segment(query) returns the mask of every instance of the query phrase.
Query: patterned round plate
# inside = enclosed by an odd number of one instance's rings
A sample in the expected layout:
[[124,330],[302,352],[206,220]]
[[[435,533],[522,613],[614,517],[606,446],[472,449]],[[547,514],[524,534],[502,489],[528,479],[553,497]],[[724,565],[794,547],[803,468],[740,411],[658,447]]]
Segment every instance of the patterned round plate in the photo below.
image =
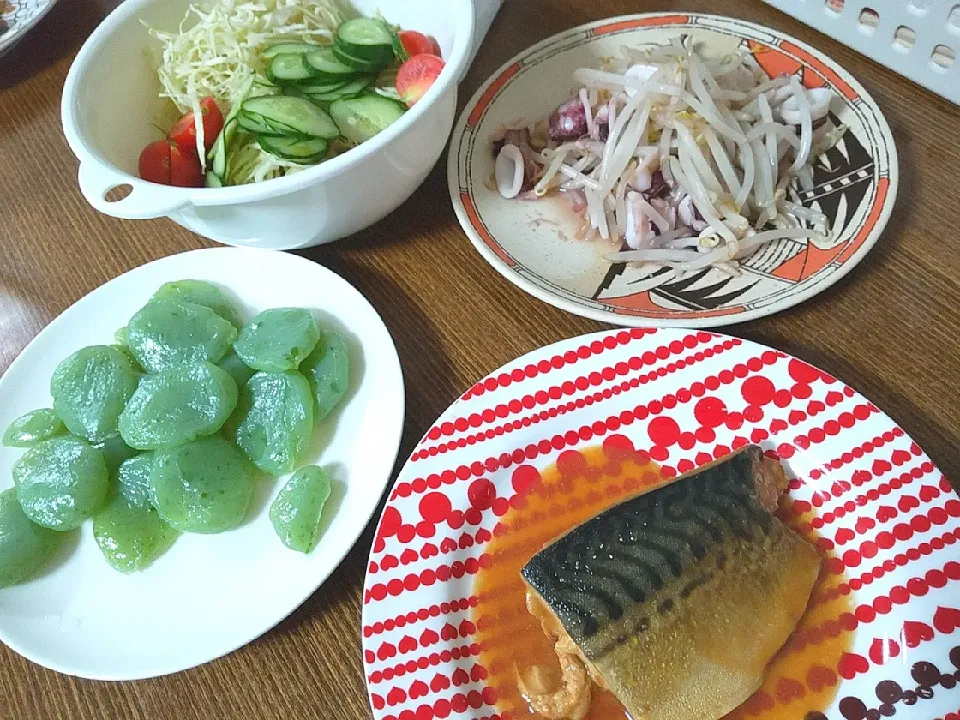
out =
[[55,4],[57,0],[0,0],[0,55],[11,49],[22,37],[29,30],[40,21]]
[[[788,355],[743,340],[700,331],[633,329],[584,336],[533,352],[485,378],[448,409],[416,447],[396,483],[379,524],[369,562],[363,600],[363,653],[370,696],[376,720],[428,720],[435,718],[510,720],[533,717],[516,691],[516,672],[532,665],[556,663],[551,647],[526,609],[519,569],[546,541],[650,482],[690,470],[752,442],[783,463],[791,480],[780,510],[783,519],[822,551],[824,569],[805,616],[767,672],[762,688],[729,717],[804,720],[955,719],[960,702],[960,498],[920,448],[872,403],[828,374]],[[596,696],[587,720],[624,720],[625,714],[611,695]]]
[[[788,308],[819,293],[846,275],[874,245],[890,215],[897,192],[897,155],[891,131],[875,102],[854,78],[816,50],[784,34],[741,20],[692,14],[646,15],[615,18],[576,27],[537,44],[505,64],[472,98],[454,131],[448,166],[448,184],[461,225],[483,257],[511,282],[542,300],[573,313],[618,325],[707,327],[746,321]],[[744,48],[767,75],[795,74],[806,87],[830,87],[836,94],[831,110],[834,120],[848,128],[836,146],[815,161],[813,189],[806,191],[794,185],[788,191],[793,201],[826,214],[833,232],[827,240],[808,243],[786,239],[770,243],[740,264],[743,272],[735,278],[711,268],[679,278],[672,269],[650,270],[607,261],[608,245],[575,239],[581,221],[561,198],[529,202],[503,199],[491,184],[494,162],[491,139],[501,128],[547,116],[570,96],[573,71],[597,65],[597,58],[617,55],[623,45],[634,48],[666,42],[683,34],[718,54]]]

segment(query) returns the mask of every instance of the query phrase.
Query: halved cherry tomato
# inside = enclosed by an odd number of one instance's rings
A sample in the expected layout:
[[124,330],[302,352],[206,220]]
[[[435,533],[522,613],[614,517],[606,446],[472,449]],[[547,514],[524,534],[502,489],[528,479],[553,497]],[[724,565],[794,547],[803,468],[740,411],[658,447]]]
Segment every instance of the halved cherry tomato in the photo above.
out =
[[199,158],[195,152],[184,152],[178,145],[172,145],[171,150],[171,168],[170,185],[181,187],[204,187],[204,175]]
[[405,30],[398,33],[402,45],[408,56],[411,57],[422,54],[430,54],[440,56],[441,53],[439,45],[435,39],[419,32],[411,30]]
[[140,177],[145,180],[160,184],[182,187],[203,187],[203,173],[199,159],[196,154],[183,151],[178,145],[169,139],[152,142],[141,153],[138,164]]
[[[210,150],[224,126],[224,116],[212,97],[205,97],[200,102],[205,150]],[[197,153],[196,138],[195,114],[192,110],[181,118],[173,127],[168,134],[168,138],[186,152]]]
[[166,185],[170,185],[171,145],[170,140],[159,140],[146,146],[140,155],[138,164],[139,174],[142,179],[151,182]]
[[396,89],[408,107],[412,106],[423,97],[442,72],[445,64],[441,58],[432,54],[418,54],[405,61],[398,71],[396,81]]

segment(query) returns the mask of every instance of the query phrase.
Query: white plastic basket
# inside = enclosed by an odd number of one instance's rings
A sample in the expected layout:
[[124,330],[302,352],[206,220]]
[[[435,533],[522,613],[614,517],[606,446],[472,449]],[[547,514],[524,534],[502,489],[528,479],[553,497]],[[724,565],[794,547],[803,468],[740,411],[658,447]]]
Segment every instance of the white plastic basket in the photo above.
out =
[[771,5],[849,46],[900,74],[928,88],[955,103],[960,104],[960,13],[960,0],[765,0]]

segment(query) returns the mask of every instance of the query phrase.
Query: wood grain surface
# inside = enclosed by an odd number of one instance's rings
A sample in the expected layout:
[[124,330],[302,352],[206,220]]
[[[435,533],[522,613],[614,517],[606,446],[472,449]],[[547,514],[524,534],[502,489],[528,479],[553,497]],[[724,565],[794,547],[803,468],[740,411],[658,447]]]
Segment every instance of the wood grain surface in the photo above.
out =
[[[887,231],[863,263],[841,283],[811,301],[775,316],[729,329],[730,333],[775,346],[824,368],[866,394],[905,428],[949,477],[960,477],[958,383],[960,364],[960,109],[755,0],[693,0],[677,6],[666,0],[507,0],[461,90],[461,105],[498,65],[533,42],[582,22],[623,13],[682,9],[740,16],[786,31],[825,51],[861,80],[887,115],[900,151],[901,192]],[[83,200],[76,183],[77,164],[62,135],[59,111],[61,90],[69,65],[83,41],[117,0],[63,0],[0,64],[0,370],[4,370],[36,333],[78,298],[121,273],[154,259],[209,244],[167,220],[127,222],[100,215]],[[437,416],[473,382],[521,353],[604,326],[549,307],[508,284],[480,258],[459,228],[449,201],[443,160],[412,199],[385,220],[351,239],[303,253],[334,270],[364,293],[383,316],[396,341],[407,379],[408,412],[400,463]],[[0,645],[0,718],[26,720],[125,718],[182,720],[214,718],[370,718],[360,655],[360,596],[372,525],[329,581],[277,629],[224,659],[165,679],[119,684],[82,681],[41,669]]]

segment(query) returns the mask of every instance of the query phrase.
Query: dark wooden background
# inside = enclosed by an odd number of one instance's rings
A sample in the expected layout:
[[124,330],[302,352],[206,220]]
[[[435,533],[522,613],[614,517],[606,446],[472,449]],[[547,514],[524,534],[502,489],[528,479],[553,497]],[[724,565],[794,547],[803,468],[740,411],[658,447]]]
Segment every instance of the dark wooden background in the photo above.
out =
[[[783,30],[820,48],[851,71],[871,92],[889,119],[900,151],[901,191],[888,230],[866,260],[838,286],[785,313],[728,329],[734,334],[778,347],[824,368],[866,394],[905,428],[949,477],[960,477],[958,383],[960,370],[960,109],[755,0],[693,0],[677,6],[665,0],[507,0],[462,88],[461,105],[499,64],[535,41],[582,22],[623,13],[682,9],[740,16]],[[209,244],[166,220],[127,222],[100,215],[83,200],[76,183],[77,163],[63,138],[58,114],[61,90],[70,62],[84,40],[117,0],[63,0],[0,64],[0,370],[4,370],[39,329],[83,295],[121,273],[148,261]],[[517,355],[603,326],[554,309],[518,291],[483,262],[459,228],[449,201],[443,160],[411,200],[384,221],[353,238],[305,253],[345,277],[372,301],[395,337],[407,379],[408,414],[400,462],[438,415],[473,382]],[[224,659],[169,678],[115,685],[79,680],[41,669],[0,645],[0,718],[26,720],[126,718],[183,720],[216,718],[370,718],[360,655],[360,597],[372,526],[327,583],[277,629]]]

